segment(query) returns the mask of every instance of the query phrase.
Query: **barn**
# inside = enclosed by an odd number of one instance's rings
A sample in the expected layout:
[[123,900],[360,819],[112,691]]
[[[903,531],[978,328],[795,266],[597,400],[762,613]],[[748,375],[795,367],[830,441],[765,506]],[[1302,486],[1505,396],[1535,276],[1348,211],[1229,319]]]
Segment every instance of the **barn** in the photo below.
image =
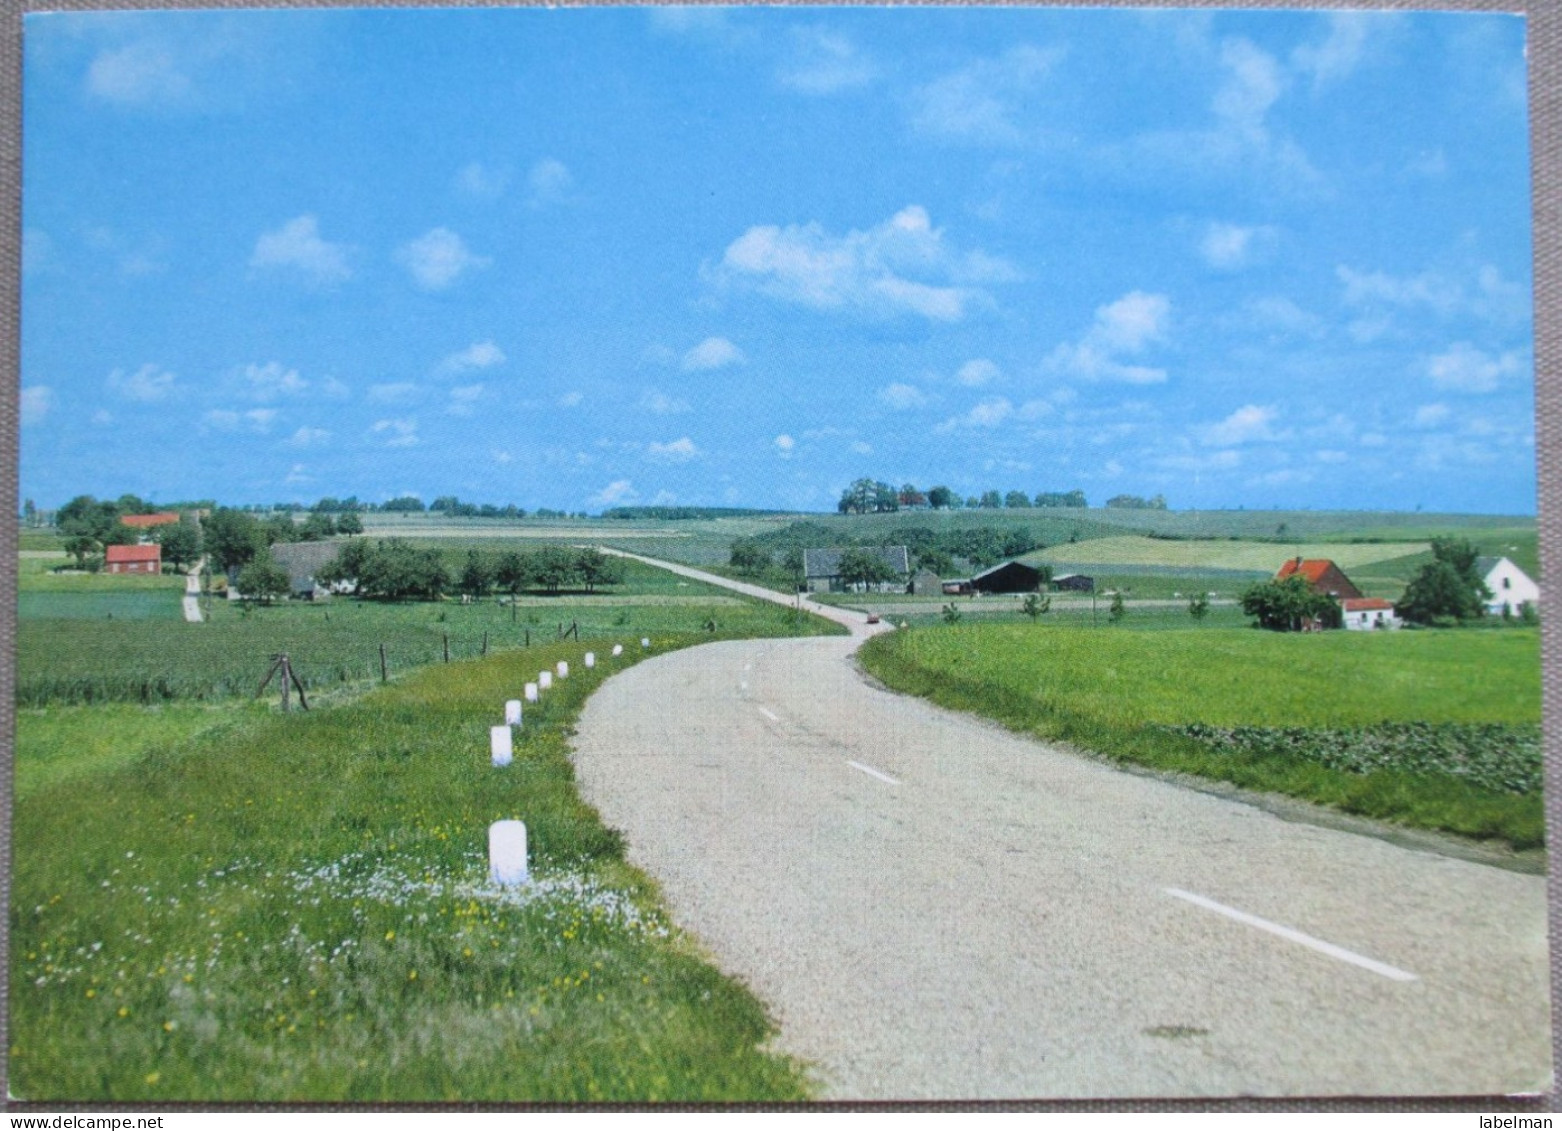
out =
[[1362,598],[1364,595],[1331,559],[1305,559],[1299,556],[1285,562],[1276,575],[1276,580],[1282,581],[1292,576],[1299,575],[1305,578],[1313,592],[1340,600]]
[[157,574],[161,572],[161,547],[155,544],[148,545],[111,545],[105,548],[105,572],[116,574]]
[[[841,557],[847,552],[845,548],[821,549],[804,550],[804,568],[806,589],[810,592],[840,592],[848,589],[840,573]],[[905,546],[861,547],[862,552],[880,559],[897,575],[893,582],[879,583],[878,590],[884,592],[904,592],[911,569],[908,551]]]
[[969,580],[973,592],[987,594],[1028,593],[1040,591],[1043,579],[1043,570],[1025,563],[1011,560],[975,575]]
[[1093,577],[1081,574],[1067,574],[1053,578],[1052,585],[1055,589],[1061,591],[1094,592],[1095,586]]

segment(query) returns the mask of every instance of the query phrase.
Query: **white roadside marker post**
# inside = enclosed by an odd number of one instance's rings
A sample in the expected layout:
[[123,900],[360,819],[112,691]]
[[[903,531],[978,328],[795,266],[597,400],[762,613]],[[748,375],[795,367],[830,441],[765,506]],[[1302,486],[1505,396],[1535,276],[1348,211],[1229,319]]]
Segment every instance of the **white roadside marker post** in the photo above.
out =
[[523,720],[523,709],[521,700],[508,700],[505,705],[505,723],[509,725],[521,725]]
[[620,644],[614,644],[612,651],[612,656],[615,657],[621,656],[623,651],[623,646]]
[[551,688],[552,684],[552,673],[548,671],[541,671],[538,677],[538,685],[540,690],[546,690]]
[[650,649],[650,642],[649,638],[642,638],[641,643],[642,649]]
[[596,659],[594,652],[586,652],[584,659],[584,665],[587,669],[591,669],[595,667]]
[[489,828],[489,845],[490,877],[495,884],[502,886],[512,886],[526,883],[528,878],[527,836],[525,823],[518,820],[501,820],[491,824]]
[[557,663],[556,667],[558,676],[561,680],[567,678],[569,674],[569,666],[567,662],[562,660]]
[[513,735],[510,725],[490,727],[490,741],[492,762],[496,766],[504,766],[510,764],[513,758]]
[[524,687],[524,699],[528,702],[537,702],[539,698],[539,693],[538,684],[534,682],[527,682]]

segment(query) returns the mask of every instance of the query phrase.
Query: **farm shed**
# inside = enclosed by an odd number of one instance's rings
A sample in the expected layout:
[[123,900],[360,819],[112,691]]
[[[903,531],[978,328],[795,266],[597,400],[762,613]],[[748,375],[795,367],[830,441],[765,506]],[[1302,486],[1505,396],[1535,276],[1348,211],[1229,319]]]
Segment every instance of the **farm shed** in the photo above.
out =
[[[847,548],[805,549],[804,554],[805,585],[809,592],[844,592],[847,587],[840,574],[840,562]],[[906,546],[860,547],[861,552],[880,558],[897,576],[894,581],[880,583],[877,587],[880,592],[904,592],[911,569],[908,552]]]
[[105,548],[105,572],[117,574],[131,573],[140,574],[157,574],[161,572],[161,547],[156,544],[127,546],[121,545],[111,545]]
[[1507,557],[1482,557],[1476,559],[1476,571],[1492,595],[1486,602],[1487,611],[1494,615],[1502,615],[1506,609],[1508,615],[1516,615],[1525,602],[1538,609],[1540,597],[1539,586]]
[[271,550],[272,561],[288,573],[292,596],[312,600],[328,598],[332,595],[332,588],[316,581],[316,575],[340,553],[342,543],[331,541],[314,541],[272,545]]
[[1398,629],[1402,624],[1394,609],[1392,602],[1382,598],[1362,598],[1344,598],[1340,603],[1342,611],[1342,626],[1348,630]]
[[937,596],[943,592],[942,582],[936,573],[923,569],[914,575],[911,582],[910,590],[913,595],[922,596]]
[[1331,559],[1305,559],[1298,557],[1286,561],[1276,575],[1276,580],[1283,580],[1298,574],[1305,578],[1313,592],[1333,597],[1338,600],[1363,598],[1363,594]]
[[1038,592],[1041,586],[1043,574],[1039,568],[1017,561],[1008,561],[971,577],[970,583],[973,590],[979,593],[997,594]]
[[1053,578],[1052,585],[1054,589],[1061,591],[1093,592],[1095,587],[1093,577],[1081,574],[1068,574]]

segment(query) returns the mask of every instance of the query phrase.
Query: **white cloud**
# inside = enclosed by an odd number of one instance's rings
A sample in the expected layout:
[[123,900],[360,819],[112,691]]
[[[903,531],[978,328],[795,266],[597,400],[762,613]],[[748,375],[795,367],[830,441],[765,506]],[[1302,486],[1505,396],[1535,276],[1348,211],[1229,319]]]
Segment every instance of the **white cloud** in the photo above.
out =
[[306,484],[314,481],[314,477],[308,474],[305,464],[293,464],[284,482],[290,485],[297,485]]
[[1273,229],[1260,226],[1252,227],[1221,223],[1213,223],[1208,226],[1200,246],[1200,253],[1208,264],[1220,270],[1238,270],[1251,264],[1257,256],[1262,255],[1274,238]]
[[507,358],[501,349],[492,341],[483,341],[447,356],[438,363],[435,368],[436,373],[443,376],[451,376],[473,371],[487,369],[505,362]]
[[366,394],[366,400],[372,404],[401,404],[408,403],[418,398],[420,394],[419,386],[411,382],[392,382],[371,385]]
[[1259,406],[1250,404],[1237,409],[1222,421],[1202,429],[1201,438],[1206,445],[1217,447],[1228,447],[1255,442],[1275,440],[1281,438],[1272,427],[1279,416],[1278,409],[1273,406]]
[[870,84],[878,73],[872,61],[860,53],[852,42],[845,36],[823,28],[798,28],[792,30],[792,49],[790,58],[781,65],[777,76],[782,85],[800,93],[812,95],[829,95]]
[[632,481],[625,479],[620,479],[612,482],[587,501],[592,505],[610,506],[634,502],[638,496],[632,485]]
[[746,363],[746,358],[742,351],[729,340],[719,337],[710,337],[688,351],[682,358],[681,365],[685,371],[705,371]]
[[330,286],[349,279],[352,273],[347,262],[348,248],[344,245],[325,241],[320,237],[317,217],[311,215],[302,215],[286,222],[276,231],[262,234],[258,239],[250,261],[252,267],[296,272],[302,275],[305,281],[317,286]]
[[514,458],[508,451],[498,450],[492,451],[492,458],[495,463],[503,466],[512,463]]
[[483,395],[486,386],[480,384],[455,387],[450,390],[450,399],[446,410],[449,414],[461,416],[471,415],[474,410],[475,404]]
[[1283,92],[1285,83],[1284,71],[1274,58],[1246,39],[1232,36],[1221,44],[1220,61],[1228,70],[1226,81],[1216,94],[1212,107],[1218,118],[1239,137],[1250,141],[1263,142],[1267,140],[1265,120],[1270,109]]
[[964,415],[950,418],[938,426],[937,432],[946,433],[961,428],[994,428],[1014,414],[1013,405],[1005,398],[999,397],[983,400]]
[[305,448],[320,445],[331,437],[331,431],[305,426],[301,426],[292,436],[288,442],[291,446],[298,448]]
[[123,105],[148,106],[179,104],[190,98],[193,88],[190,78],[179,65],[172,50],[167,44],[150,39],[143,39],[118,47],[101,51],[87,68],[87,92],[94,97]]
[[795,448],[795,441],[792,436],[783,433],[777,436],[773,442],[775,447],[784,458],[789,457]]
[[1350,461],[1349,453],[1335,449],[1321,449],[1314,453],[1315,459],[1319,462],[1327,464],[1340,464]]
[[956,379],[960,384],[971,387],[984,385],[1000,377],[1000,370],[996,364],[986,359],[973,359],[964,363],[956,373]]
[[1427,372],[1434,385],[1441,389],[1471,393],[1484,393],[1493,391],[1507,379],[1520,376],[1524,371],[1524,364],[1519,351],[1510,351],[1500,356],[1494,356],[1461,341],[1444,353],[1430,358],[1427,363]]
[[903,410],[919,407],[927,403],[928,398],[921,390],[909,384],[896,382],[882,388],[877,395],[879,400],[892,409]]
[[582,393],[578,391],[571,391],[561,395],[557,400],[558,407],[571,408],[576,407],[581,404],[584,398]]
[[550,156],[535,163],[528,174],[528,182],[531,192],[530,203],[534,208],[564,201],[573,185],[573,177],[564,163]]
[[144,365],[133,373],[127,373],[120,369],[114,369],[107,379],[108,387],[124,399],[144,403],[160,402],[175,390],[175,375],[151,363]]
[[872,455],[874,448],[869,444],[861,440],[850,443],[849,448],[853,453],[861,455]]
[[1078,342],[1059,345],[1048,359],[1047,368],[1094,380],[1118,381],[1133,384],[1163,383],[1167,377],[1166,370],[1125,363],[1121,356],[1139,354],[1149,346],[1165,339],[1171,304],[1165,296],[1136,291],[1096,309],[1093,325]]
[[1369,30],[1386,26],[1382,13],[1342,11],[1327,13],[1328,33],[1322,42],[1302,45],[1292,51],[1291,63],[1298,71],[1311,74],[1315,90],[1344,79],[1354,72],[1364,56]]
[[653,442],[648,445],[646,451],[647,458],[657,462],[670,463],[685,463],[695,458],[700,454],[696,446],[689,437],[685,436],[667,443]]
[[648,390],[642,397],[639,403],[642,409],[658,415],[668,415],[688,412],[692,409],[687,401],[670,397],[665,394],[655,390]]
[[912,124],[921,131],[945,139],[985,144],[1011,145],[1025,141],[1026,132],[1019,120],[1021,110],[1061,57],[1061,51],[1041,49],[1028,45],[1017,45],[996,58],[983,59],[940,78],[914,92]]
[[1013,281],[1019,273],[1008,263],[984,253],[957,253],[921,206],[912,204],[876,227],[839,236],[830,235],[818,224],[752,227],[730,245],[718,267],[705,269],[707,276],[717,283],[748,285],[771,297],[821,310],[852,310],[880,316],[915,314],[931,321],[958,322],[971,307],[992,301],[980,284]]
[[444,227],[436,227],[397,250],[396,258],[412,275],[418,286],[426,290],[441,290],[450,286],[466,271],[487,266],[491,263],[490,259],[472,253],[458,234]]
[[241,412],[230,410],[213,409],[202,416],[202,423],[207,430],[223,432],[247,431],[257,433],[264,433],[269,431],[277,415],[274,409],[254,409]]
[[1384,305],[1403,307],[1424,306],[1440,314],[1449,314],[1462,302],[1462,288],[1455,282],[1437,273],[1429,272],[1411,277],[1395,277],[1383,272],[1361,272],[1342,265],[1336,268],[1336,274],[1345,287],[1344,299],[1348,304],[1361,306]]
[[1414,425],[1421,428],[1436,427],[1446,422],[1452,412],[1447,405],[1439,403],[1420,406],[1414,416]]
[[374,423],[370,430],[372,435],[385,437],[385,447],[406,447],[415,445],[419,442],[416,418],[402,418],[400,419],[383,419]]
[[22,388],[20,395],[20,416],[22,427],[40,424],[48,414],[53,405],[53,391],[49,386],[36,385]]
[[308,383],[298,374],[297,370],[284,367],[281,363],[273,361],[263,365],[248,364],[243,371],[244,387],[255,400],[268,401],[284,396],[293,396],[303,393],[308,387]]
[[463,194],[480,199],[495,199],[502,195],[507,187],[509,179],[507,174],[487,168],[481,163],[475,161],[469,163],[459,170],[455,178],[456,188]]

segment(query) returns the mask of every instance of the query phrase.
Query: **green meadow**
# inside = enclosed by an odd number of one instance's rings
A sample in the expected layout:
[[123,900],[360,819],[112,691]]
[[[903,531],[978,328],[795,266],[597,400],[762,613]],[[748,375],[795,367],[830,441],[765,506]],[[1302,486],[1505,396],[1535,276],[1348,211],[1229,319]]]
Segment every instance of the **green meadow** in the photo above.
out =
[[1228,781],[1244,787],[1287,794],[1376,818],[1481,837],[1500,838],[1521,849],[1543,843],[1544,825],[1540,788],[1540,664],[1538,631],[1518,628],[1384,633],[1272,634],[1250,629],[1163,630],[962,623],[889,634],[870,641],[859,654],[863,667],[891,687],[1117,760]]

